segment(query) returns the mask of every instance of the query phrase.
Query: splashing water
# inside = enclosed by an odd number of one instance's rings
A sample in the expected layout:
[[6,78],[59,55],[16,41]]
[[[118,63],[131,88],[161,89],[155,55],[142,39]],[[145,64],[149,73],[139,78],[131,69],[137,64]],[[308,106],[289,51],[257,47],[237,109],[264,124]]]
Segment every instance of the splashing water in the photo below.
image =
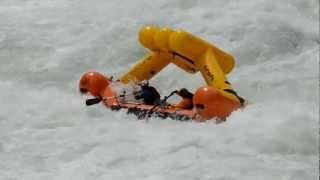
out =
[[[29,180],[56,179],[76,180],[81,179],[146,179],[150,180],[161,179],[199,179],[203,180],[210,179],[266,179],[316,179],[319,175],[319,134],[318,130],[319,88],[319,2],[312,0],[294,0],[272,1],[257,0],[237,1],[194,1],[190,0],[156,1],[120,1],[40,0],[1,0],[0,6],[0,97],[2,104],[0,114],[0,179],[8,180],[19,179]],[[179,122],[154,118],[147,122],[137,120],[123,111],[111,112],[101,105],[84,107],[84,98],[77,91],[78,79],[83,72],[93,69],[118,77],[147,52],[137,41],[137,32],[141,26],[147,24],[155,24],[185,29],[213,43],[234,55],[237,63],[235,70],[228,77],[239,94],[254,103],[243,110],[235,111],[225,123],[218,125],[211,123]],[[163,94],[167,94],[172,90],[183,87],[194,90],[204,83],[200,76],[187,75],[171,65],[150,82]]]

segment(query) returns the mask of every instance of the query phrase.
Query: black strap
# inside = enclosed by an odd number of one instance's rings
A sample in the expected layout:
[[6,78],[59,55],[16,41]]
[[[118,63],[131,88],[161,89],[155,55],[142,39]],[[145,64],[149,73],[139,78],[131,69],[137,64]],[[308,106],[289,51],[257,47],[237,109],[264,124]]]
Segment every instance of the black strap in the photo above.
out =
[[173,95],[177,93],[179,91],[176,90],[174,91],[172,91],[169,95],[164,97],[164,99],[159,102],[159,103],[155,105],[149,110],[148,114],[148,118],[153,114],[153,110],[159,106],[160,106],[166,103],[168,99],[169,98]]
[[225,89],[223,90],[232,94],[237,97],[237,98],[239,101],[242,107],[244,104],[245,100],[237,94],[234,90],[230,89]]
[[174,52],[171,53],[175,56],[177,56],[190,63],[194,65],[194,61],[178,53]]

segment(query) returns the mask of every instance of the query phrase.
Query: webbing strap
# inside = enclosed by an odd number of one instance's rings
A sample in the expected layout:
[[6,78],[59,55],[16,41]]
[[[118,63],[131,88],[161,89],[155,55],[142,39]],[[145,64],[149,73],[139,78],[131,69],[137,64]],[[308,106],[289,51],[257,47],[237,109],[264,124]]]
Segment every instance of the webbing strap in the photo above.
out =
[[234,90],[230,89],[225,89],[223,90],[232,94],[237,97],[237,98],[239,101],[242,107],[244,104],[245,100],[237,94]]

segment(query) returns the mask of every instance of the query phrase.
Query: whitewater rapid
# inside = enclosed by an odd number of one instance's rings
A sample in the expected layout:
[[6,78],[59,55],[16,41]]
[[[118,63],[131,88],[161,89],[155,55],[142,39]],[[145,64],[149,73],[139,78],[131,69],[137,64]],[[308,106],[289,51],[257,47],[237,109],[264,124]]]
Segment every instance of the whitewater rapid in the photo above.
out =
[[[91,1],[77,0],[0,0],[0,9],[0,176],[0,180],[90,180],[125,180],[129,179],[162,180],[170,179],[175,180],[228,180],[232,179],[259,180],[279,179],[284,180],[308,180],[317,179],[319,175],[319,32],[319,2],[314,0],[289,0],[275,1],[253,0],[240,1],[182,0],[137,1],[95,0]],[[140,27],[147,24],[152,24],[184,29],[213,43],[217,46],[234,55],[237,65],[228,77],[239,94],[250,100],[252,104],[243,110],[235,111],[225,123],[217,125],[212,122],[201,123],[172,121],[153,118],[149,121],[138,121],[135,116],[126,115],[125,111],[111,112],[101,105],[85,107],[84,102],[85,98],[78,93],[78,80],[82,73],[88,70],[95,70],[118,77],[147,52],[137,41],[137,33]],[[171,65],[150,82],[165,96],[172,90],[183,87],[193,90],[205,83],[199,75],[188,75]]]

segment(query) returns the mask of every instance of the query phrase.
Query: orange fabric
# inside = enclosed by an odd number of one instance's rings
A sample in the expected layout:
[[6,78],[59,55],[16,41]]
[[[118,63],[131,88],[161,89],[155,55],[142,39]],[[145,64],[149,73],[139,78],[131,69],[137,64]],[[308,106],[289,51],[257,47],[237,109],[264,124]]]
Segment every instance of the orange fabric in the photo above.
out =
[[116,92],[114,92],[110,86],[106,87],[102,92],[101,97],[105,100],[103,101],[104,103],[107,107],[115,106],[119,105],[119,103],[116,97],[117,96]]
[[[192,104],[195,108],[195,113],[203,120],[210,119],[216,117],[222,119],[224,119],[231,114],[231,112],[237,109],[241,106],[239,102],[235,100],[229,98],[223,95],[223,91],[213,87],[209,86],[205,86],[199,88],[195,93],[192,100],[188,98],[184,98],[174,107],[180,109],[182,114],[186,113],[191,115],[193,113],[192,108]],[[116,97],[117,95],[112,89],[109,85],[110,81],[103,75],[97,72],[86,72],[81,78],[79,82],[79,89],[83,92],[87,92],[96,97],[99,97],[104,99],[103,101],[106,106],[109,107],[116,105],[120,105]],[[175,111],[175,108],[173,108],[169,111]]]
[[81,91],[85,90],[93,96],[97,97],[101,97],[102,93],[103,90],[109,85],[109,81],[108,80],[105,76],[100,73],[92,71],[88,72],[87,72],[81,76],[79,83],[79,90]]
[[200,115],[202,118],[206,119],[210,119],[215,117],[224,119],[225,118],[231,114],[231,112],[237,109],[241,106],[239,102],[235,101],[224,96],[217,89],[213,87],[207,86],[203,86],[205,87],[200,87],[195,93],[193,99],[194,106],[196,107],[196,113]]

